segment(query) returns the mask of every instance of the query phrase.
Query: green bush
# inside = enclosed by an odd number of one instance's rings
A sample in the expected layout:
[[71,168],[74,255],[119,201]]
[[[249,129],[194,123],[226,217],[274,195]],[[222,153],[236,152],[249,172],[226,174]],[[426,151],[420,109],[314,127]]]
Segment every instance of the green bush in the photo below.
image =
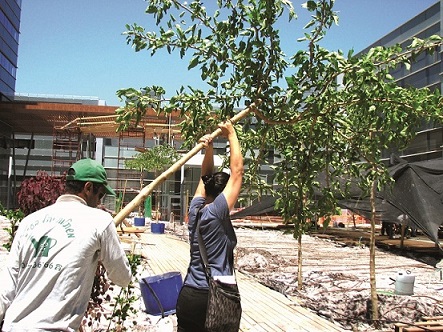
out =
[[5,248],[9,251],[10,251],[18,226],[20,222],[24,217],[24,213],[20,210],[19,209],[13,210],[9,210],[3,207],[0,202],[0,215],[5,216],[10,222],[10,226],[4,229],[8,234],[9,238],[7,242],[2,245]]

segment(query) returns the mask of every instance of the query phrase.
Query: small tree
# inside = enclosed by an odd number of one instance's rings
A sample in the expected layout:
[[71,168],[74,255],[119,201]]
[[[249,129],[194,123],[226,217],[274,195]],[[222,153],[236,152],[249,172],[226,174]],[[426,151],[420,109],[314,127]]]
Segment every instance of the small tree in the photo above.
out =
[[[125,161],[125,166],[128,168],[138,170],[140,173],[140,189],[142,189],[144,185],[144,171],[152,171],[157,177],[158,172],[163,170],[178,160],[179,156],[175,148],[168,144],[163,144],[161,145],[157,145],[152,148],[146,150],[135,155],[133,159],[129,159]],[[143,214],[143,208],[140,204],[139,209],[139,215],[142,216]],[[158,195],[157,200],[158,202]]]

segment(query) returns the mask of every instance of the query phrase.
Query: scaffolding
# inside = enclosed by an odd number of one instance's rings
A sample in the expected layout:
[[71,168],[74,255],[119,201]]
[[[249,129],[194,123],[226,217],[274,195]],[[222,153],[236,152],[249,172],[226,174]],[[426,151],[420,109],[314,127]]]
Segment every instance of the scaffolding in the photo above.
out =
[[52,147],[52,174],[60,173],[68,168],[72,163],[76,161],[80,153],[81,147],[81,131],[73,129],[69,129],[63,130],[54,128],[54,131]]
[[83,132],[79,126],[74,126],[69,124],[75,123],[78,119],[76,119],[63,126],[54,123],[52,146],[52,174],[62,174],[73,163],[78,160],[86,157],[91,158],[95,158],[95,144],[96,140],[95,135],[91,132]]
[[[87,146],[95,150],[95,137],[113,138],[118,140],[116,167],[108,168],[108,181],[116,192],[119,199],[123,205],[129,202],[139,193],[141,185],[145,187],[156,175],[145,171],[141,175],[140,171],[126,168],[125,161],[132,158],[135,153],[146,151],[148,140],[153,145],[168,143],[172,146],[181,139],[181,132],[178,125],[173,123],[177,118],[171,115],[165,116],[158,116],[155,112],[151,112],[137,123],[131,123],[125,131],[118,131],[117,115],[113,115],[77,118],[56,129],[58,133],[54,135],[54,140],[59,148],[56,152],[61,156],[55,156],[55,160],[62,160],[68,164],[68,155],[74,161],[83,157],[82,152],[84,144],[84,137],[88,137],[92,140],[87,142]],[[164,184],[161,189],[154,191],[152,195],[152,210],[156,210],[160,207],[160,215],[164,218],[168,218],[170,213],[174,212],[178,219],[180,214],[179,201],[179,195],[169,194],[169,187],[175,188],[177,179],[173,179]],[[116,202],[109,201],[110,208],[115,208]],[[62,157],[62,147],[64,147],[66,156]]]
[[117,166],[115,178],[115,189],[117,193],[121,198],[123,204],[125,204],[138,194],[142,181],[142,187],[144,183],[145,174],[144,174],[137,170],[126,168],[125,164],[126,160],[130,159],[137,149],[144,148],[146,141],[146,136],[143,128],[132,128],[123,132],[120,132],[118,140],[118,147]]

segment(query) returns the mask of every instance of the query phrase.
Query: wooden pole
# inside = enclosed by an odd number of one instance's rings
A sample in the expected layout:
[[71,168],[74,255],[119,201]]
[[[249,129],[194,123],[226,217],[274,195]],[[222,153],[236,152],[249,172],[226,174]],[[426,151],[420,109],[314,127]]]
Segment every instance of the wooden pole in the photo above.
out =
[[[151,194],[154,189],[162,183],[169,177],[172,175],[191,158],[204,148],[204,143],[198,143],[197,145],[174,164],[161,174],[152,182],[147,186],[142,189],[139,194],[120,211],[114,218],[114,222],[117,227],[124,219],[127,216],[144,201],[147,196]],[[255,108],[259,102],[253,103],[247,108],[238,113],[230,119],[233,124],[244,118]],[[220,135],[222,131],[219,128],[210,134],[213,139]]]

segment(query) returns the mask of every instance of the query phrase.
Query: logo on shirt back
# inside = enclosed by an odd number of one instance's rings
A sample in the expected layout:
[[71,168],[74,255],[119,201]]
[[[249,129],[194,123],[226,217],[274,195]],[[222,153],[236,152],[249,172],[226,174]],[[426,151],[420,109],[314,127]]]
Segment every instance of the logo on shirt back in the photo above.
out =
[[49,236],[42,236],[38,241],[33,238],[32,237],[31,241],[35,249],[35,252],[34,257],[48,257],[49,251],[51,249],[56,245],[57,241],[56,239],[48,237]]

